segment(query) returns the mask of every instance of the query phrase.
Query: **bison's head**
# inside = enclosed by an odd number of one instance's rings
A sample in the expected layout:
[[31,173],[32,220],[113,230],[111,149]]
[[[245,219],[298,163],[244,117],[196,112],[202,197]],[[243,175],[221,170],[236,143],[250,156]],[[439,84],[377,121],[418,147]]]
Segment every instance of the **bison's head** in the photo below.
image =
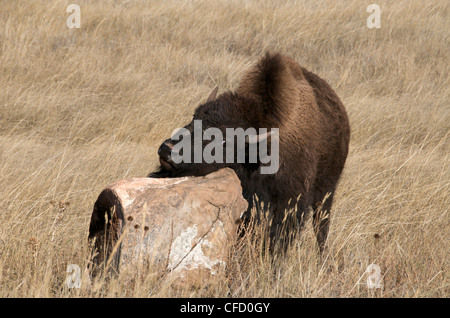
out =
[[184,127],[175,131],[169,139],[165,140],[159,148],[158,153],[161,167],[155,172],[151,173],[148,177],[165,177],[202,176],[226,167],[233,168],[238,174],[256,172],[261,165],[265,165],[275,159],[278,166],[278,144],[276,148],[277,157],[273,159],[273,132],[261,127],[261,121],[258,116],[257,105],[252,105],[252,101],[230,93],[225,93],[216,99],[217,89],[216,87],[208,98],[205,104],[200,105],[196,110],[192,121]]

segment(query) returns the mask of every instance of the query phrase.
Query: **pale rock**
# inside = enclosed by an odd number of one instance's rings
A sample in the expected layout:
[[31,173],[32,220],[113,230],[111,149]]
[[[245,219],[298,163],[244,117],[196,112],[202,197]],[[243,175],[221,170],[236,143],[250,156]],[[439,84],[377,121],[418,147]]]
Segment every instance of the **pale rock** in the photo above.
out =
[[89,231],[89,238],[93,243],[97,253],[93,260],[95,267],[92,274],[96,275],[107,262],[115,272],[124,271],[133,272],[143,264],[149,265],[150,270],[165,277],[195,285],[200,281],[222,272],[226,265],[230,246],[234,243],[237,237],[237,227],[243,212],[247,210],[248,203],[243,197],[240,182],[233,170],[226,168],[203,177],[190,177],[157,179],[153,178],[135,178],[118,181],[106,187],[99,196],[94,206]]

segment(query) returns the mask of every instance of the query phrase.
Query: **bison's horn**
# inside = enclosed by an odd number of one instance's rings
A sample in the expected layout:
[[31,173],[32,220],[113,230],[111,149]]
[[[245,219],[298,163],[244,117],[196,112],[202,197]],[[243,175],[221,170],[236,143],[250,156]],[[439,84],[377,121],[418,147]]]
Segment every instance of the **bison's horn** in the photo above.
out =
[[210,94],[209,97],[208,97],[206,102],[209,103],[207,102],[211,102],[215,100],[218,90],[218,86],[216,86]]
[[271,131],[265,133],[257,135],[246,135],[245,140],[245,142],[250,144],[253,143],[258,143],[265,140],[269,138],[271,134]]

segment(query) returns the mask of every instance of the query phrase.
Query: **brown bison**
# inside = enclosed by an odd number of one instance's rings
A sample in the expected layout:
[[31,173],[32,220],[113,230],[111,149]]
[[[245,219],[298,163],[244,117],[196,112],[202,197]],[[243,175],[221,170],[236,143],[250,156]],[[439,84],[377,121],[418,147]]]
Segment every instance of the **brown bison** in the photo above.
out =
[[[212,92],[206,103],[201,105],[196,109],[193,121],[184,128],[195,135],[194,120],[201,120],[203,132],[207,127],[216,127],[225,134],[227,129],[278,128],[279,134],[276,140],[271,138],[271,132],[257,136],[256,142],[262,140],[270,144],[277,141],[279,166],[277,172],[270,174],[261,174],[261,167],[265,165],[260,159],[250,161],[247,153],[244,163],[234,160],[213,162],[197,161],[175,163],[172,156],[178,141],[173,138],[165,140],[158,151],[161,165],[158,170],[150,174],[149,177],[160,178],[187,176],[201,176],[225,167],[233,168],[241,182],[244,197],[249,203],[249,208],[243,219],[248,221],[252,207],[256,207],[259,213],[268,213],[271,220],[271,247],[277,242],[287,243],[292,239],[296,231],[284,227],[283,223],[289,215],[294,215],[294,223],[302,225],[311,206],[313,211],[313,225],[321,253],[323,251],[329,228],[329,216],[335,190],[347,157],[350,135],[349,121],[344,106],[334,91],[323,79],[303,68],[292,59],[280,54],[267,54],[245,74],[236,92],[225,92],[216,98],[217,88]],[[208,142],[203,141],[202,148],[207,147]],[[254,203],[257,196],[259,205]],[[250,151],[247,143],[245,151]]]

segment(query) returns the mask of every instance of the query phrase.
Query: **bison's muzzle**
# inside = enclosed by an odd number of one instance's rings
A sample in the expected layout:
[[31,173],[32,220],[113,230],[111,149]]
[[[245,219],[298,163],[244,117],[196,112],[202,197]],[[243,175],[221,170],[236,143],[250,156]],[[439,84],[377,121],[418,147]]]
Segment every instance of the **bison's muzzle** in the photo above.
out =
[[168,139],[159,147],[158,152],[160,163],[164,168],[168,170],[172,170],[174,163],[171,157],[171,154],[173,146],[174,146],[170,139]]

